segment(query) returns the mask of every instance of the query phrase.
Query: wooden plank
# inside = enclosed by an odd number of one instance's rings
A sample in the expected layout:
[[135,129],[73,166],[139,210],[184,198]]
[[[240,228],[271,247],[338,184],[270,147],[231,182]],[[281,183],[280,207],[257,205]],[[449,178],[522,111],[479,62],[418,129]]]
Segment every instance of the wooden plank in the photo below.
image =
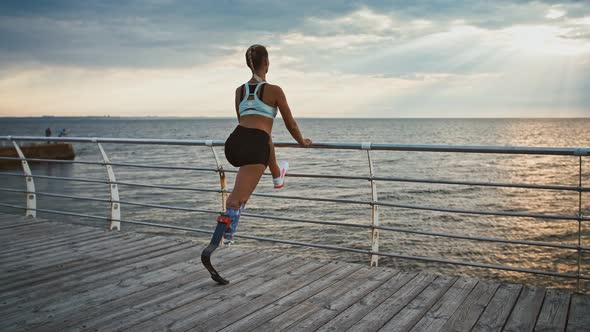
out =
[[119,297],[131,294],[142,290],[151,285],[167,282],[172,279],[180,275],[184,275],[201,269],[193,262],[181,261],[141,274],[120,280],[111,280],[110,284],[84,292],[82,296],[69,296],[64,299],[57,295],[52,295],[54,301],[38,309],[34,308],[31,310],[21,310],[17,313],[9,317],[3,317],[0,327],[16,324],[29,330],[34,327],[40,325],[50,322],[57,318],[78,314],[80,308],[87,307],[95,307],[105,303],[111,302]]
[[[387,269],[369,268],[372,272],[367,279],[354,279],[351,274],[350,280],[352,287],[343,292],[339,291],[335,293],[331,292],[324,294],[327,290],[317,294],[308,301],[318,304],[318,309],[304,319],[289,327],[288,331],[303,331],[316,330],[338,314],[351,306],[362,298],[398,273],[398,271],[391,269]],[[345,288],[344,284],[337,287],[341,288]]]
[[9,219],[7,220],[12,220],[17,218],[24,217],[24,215],[22,214],[16,214],[0,213],[0,220]]
[[45,245],[32,246],[31,248],[24,248],[19,251],[13,251],[11,254],[0,257],[0,264],[13,262],[18,259],[22,261],[29,260],[40,257],[50,257],[58,253],[70,252],[75,248],[79,248],[91,245],[92,244],[103,241],[109,238],[117,238],[118,236],[114,234],[103,233],[95,234],[91,234],[81,237],[70,237],[54,243],[49,243]]
[[1,288],[4,288],[3,292],[10,293],[17,290],[19,288],[40,286],[45,287],[48,285],[40,285],[46,282],[51,283],[55,279],[74,273],[80,273],[83,271],[100,269],[131,257],[135,257],[155,250],[174,245],[175,244],[160,240],[154,241],[151,239],[145,239],[140,242],[132,242],[129,246],[123,245],[124,250],[119,248],[112,256],[97,252],[95,256],[84,259],[84,263],[76,262],[75,266],[70,267],[66,270],[62,269],[58,266],[52,266],[49,272],[42,269],[33,276],[24,280],[12,280],[10,285],[0,285]]
[[470,331],[473,327],[481,314],[485,309],[500,285],[500,283],[479,281],[476,286],[466,299],[449,319],[442,328],[443,331]]
[[27,251],[21,251],[17,254],[13,254],[12,256],[0,258],[0,263],[6,268],[12,265],[25,264],[35,264],[35,260],[47,262],[53,258],[69,254],[73,252],[77,253],[84,249],[90,249],[94,246],[99,245],[103,245],[109,241],[115,240],[119,241],[123,239],[130,238],[117,234],[112,234],[105,233],[101,234],[94,234],[90,237],[85,237],[83,241],[71,237],[69,241],[63,242],[58,246],[53,246],[49,245],[40,247]]
[[140,256],[130,257],[130,260],[124,260],[112,263],[105,266],[99,266],[94,269],[83,270],[78,274],[74,273],[70,273],[55,277],[48,280],[44,283],[40,282],[35,283],[34,286],[18,288],[10,292],[5,292],[6,298],[0,306],[0,309],[6,313],[19,310],[19,302],[26,302],[30,300],[30,295],[40,295],[45,294],[44,298],[49,298],[56,291],[60,289],[65,285],[77,280],[82,280],[89,275],[95,275],[105,270],[117,268],[123,264],[130,265],[136,261],[155,256],[160,255],[162,249],[177,249],[177,246],[170,246],[167,244],[158,245],[159,248],[155,250],[150,250],[143,254],[136,250],[134,254],[140,253]]
[[[12,224],[26,222],[32,220],[37,220],[34,218],[27,217],[23,215],[0,215],[0,225],[8,224]],[[42,220],[44,219],[39,219]]]
[[[244,317],[228,326],[224,331],[240,331],[256,329],[257,330],[274,329],[276,326],[271,327],[267,325],[262,325],[274,318],[279,316],[291,308],[297,305],[333,284],[349,275],[351,273],[360,268],[360,266],[356,266],[339,262],[332,262],[325,265],[325,268],[332,270],[329,274],[322,278],[304,286],[266,306]],[[273,324],[272,322],[267,324]]]
[[[19,296],[13,298],[10,304],[14,306],[18,306],[18,312],[24,312],[39,307],[47,308],[56,305],[82,293],[86,294],[109,284],[123,280],[128,278],[132,278],[139,274],[146,274],[151,271],[166,267],[179,262],[188,260],[195,257],[195,252],[192,243],[183,243],[176,247],[170,247],[158,252],[157,255],[147,256],[143,261],[113,269],[107,269],[95,274],[82,278],[78,278],[74,280],[62,280],[60,284],[50,288],[44,288],[29,291]],[[79,312],[80,308],[73,308],[75,310]]]
[[[197,314],[192,314],[173,326],[175,330],[178,326],[180,330],[189,329],[193,330],[195,329],[204,331],[217,330],[226,326],[240,318],[258,310],[279,299],[325,276],[332,271],[334,267],[317,262],[309,261],[302,266],[287,273],[280,275],[269,281],[252,288],[243,289],[239,296],[234,296],[229,300],[222,301],[201,311]],[[218,319],[214,319],[216,315]]]
[[[570,301],[571,293],[562,290],[552,289],[548,289],[546,292],[544,301],[534,329],[536,331],[564,331],[566,327],[567,317]],[[590,329],[590,325],[586,326]],[[589,310],[588,314],[590,314]]]
[[413,327],[411,331],[439,331],[446,324],[448,320],[465,300],[476,285],[478,281],[472,278],[459,278],[450,288],[431,308]]
[[[307,264],[304,260],[284,256],[280,256],[269,263],[256,267],[257,271],[255,276],[250,276],[222,287],[215,285],[208,290],[214,294],[207,294],[205,297],[199,296],[196,302],[193,294],[189,295],[190,300],[187,301],[186,297],[182,297],[179,302],[177,298],[164,302],[159,302],[158,308],[166,308],[167,311],[161,312],[156,316],[151,315],[150,319],[141,321],[140,323],[125,329],[127,331],[149,331],[178,330],[177,326],[183,324],[193,314],[199,315],[204,312],[209,313],[204,317],[207,318],[211,315],[209,309],[222,300],[226,306],[246,300],[238,295],[253,289],[282,275]],[[99,327],[100,331],[104,329]]]
[[381,329],[384,331],[406,331],[414,326],[422,317],[448,290],[455,282],[458,278],[443,276],[439,276],[405,307],[388,321]]
[[256,329],[263,330],[285,330],[304,320],[323,305],[330,305],[328,301],[332,293],[335,299],[340,294],[345,293],[358,284],[357,282],[367,277],[371,276],[374,272],[365,267],[361,268],[352,266],[349,269],[345,270],[337,280],[321,290],[307,299],[295,305],[293,305],[281,314],[268,321]]
[[[20,262],[2,263],[2,275],[0,278],[0,282],[5,283],[10,280],[26,278],[39,272],[45,273],[49,270],[56,269],[62,269],[82,263],[87,259],[97,255],[97,252],[103,253],[112,248],[117,248],[117,252],[121,248],[135,246],[139,246],[152,241],[152,239],[132,236],[118,236],[114,237],[110,237],[87,246],[78,247],[74,250],[56,253],[49,257],[34,257]],[[155,240],[160,242],[163,240]]]
[[59,223],[44,223],[42,224],[28,224],[27,227],[22,227],[14,229],[2,229],[0,235],[0,240],[3,246],[7,244],[13,244],[33,238],[37,237],[46,236],[50,236],[57,233],[56,228],[59,230],[71,228],[69,226]]
[[[66,227],[70,224],[65,223],[55,222],[46,219],[40,218],[22,218],[20,219],[10,220],[6,220],[0,221],[0,225],[1,235],[4,236],[4,234],[14,232],[22,233],[23,230],[19,228],[19,226],[40,227],[49,227],[53,226],[60,227]],[[7,229],[12,227],[16,227],[13,229]]]
[[1,221],[0,222],[0,230],[10,229],[13,230],[17,228],[22,227],[28,226],[32,224],[48,223],[48,221],[44,220],[28,220],[26,221],[20,222],[8,223]]
[[[4,289],[0,303],[0,330],[46,331],[53,330],[142,330],[175,329],[239,331],[246,330],[309,330],[336,331],[349,329],[354,331],[397,330],[428,330],[463,331],[472,328],[476,331],[501,330],[506,323],[506,330],[564,330],[567,315],[568,330],[583,330],[589,326],[590,300],[582,296],[571,296],[571,309],[568,314],[567,306],[570,292],[547,290],[544,303],[538,291],[520,292],[521,286],[479,282],[469,293],[468,282],[459,280],[444,291],[443,277],[438,277],[401,273],[392,278],[393,269],[369,269],[355,265],[322,264],[280,255],[270,260],[254,252],[243,254],[221,250],[214,256],[214,262],[232,282],[229,286],[216,286],[197,259],[201,247],[163,237],[140,236],[139,240],[123,238],[110,244],[122,248],[113,256],[103,256],[106,249],[95,236],[106,236],[113,234],[100,229],[97,235],[87,226],[43,228],[41,224],[32,223],[26,227],[0,228],[0,232],[21,228],[15,238],[8,234],[2,238],[12,241],[13,249],[19,256],[1,253],[4,242],[0,241],[0,262],[5,257],[10,266],[29,269],[11,276],[24,278],[19,281],[9,280],[8,288],[0,281],[0,289]],[[86,234],[86,238],[94,247],[59,233],[68,232],[73,238],[77,234],[76,227]],[[353,273],[336,274],[346,266]],[[64,270],[57,269],[62,262]]]
[[354,303],[348,308],[340,313],[317,330],[318,332],[337,331],[343,331],[351,327],[376,307],[392,295],[411,280],[417,276],[417,272],[402,272],[395,275],[384,283],[365,296],[365,297]]
[[586,295],[577,294],[573,294],[571,298],[570,310],[568,315],[567,330],[568,332],[572,331],[587,331],[590,326],[590,296]]
[[[296,280],[287,282],[281,286],[288,287],[290,292],[284,296],[280,297],[273,292],[269,292],[245,305],[232,309],[228,312],[231,318],[227,321],[224,320],[221,324],[211,324],[211,322],[206,323],[196,328],[199,330],[211,328],[218,330],[225,327],[222,331],[236,331],[250,330],[262,324],[272,318],[287,310],[289,306],[280,305],[276,304],[287,297],[291,297],[291,300],[312,288],[316,289],[323,287],[318,284],[325,284],[326,279],[332,278],[344,265],[340,264],[326,263],[322,263],[323,265],[312,273],[309,278],[305,275],[301,281]],[[250,305],[254,302],[254,306]]]
[[137,256],[174,245],[172,244],[160,241],[151,243],[148,238],[143,242],[135,242],[128,246],[122,245],[115,257],[107,257],[99,252],[95,252],[95,256],[91,256],[84,258],[74,257],[75,263],[70,266],[63,264],[64,268],[60,270],[59,265],[55,266],[51,266],[45,270],[41,269],[34,274],[20,280],[19,279],[11,280],[9,284],[1,285],[5,290],[3,291],[5,295],[10,296],[17,294],[24,289],[47,287],[50,285],[55,284],[55,280],[77,273],[88,273],[92,271],[96,272],[97,269],[102,269],[106,266],[110,267],[128,258]]
[[41,248],[47,247],[56,246],[73,241],[83,241],[90,238],[103,235],[112,235],[109,233],[101,233],[94,231],[86,231],[78,232],[71,230],[60,234],[60,236],[55,236],[50,239],[43,242],[38,242],[36,241],[3,248],[0,248],[0,259],[11,256],[38,250]]
[[[104,252],[114,247],[123,247],[132,245],[136,246],[142,244],[141,240],[135,241],[128,243],[119,241],[116,239],[110,238],[90,246],[77,249],[75,255],[71,254],[75,251],[58,253],[47,258],[37,257],[19,262],[14,262],[11,264],[2,264],[2,276],[0,276],[0,289],[8,289],[15,282],[22,282],[28,279],[37,277],[41,274],[45,274],[56,271],[62,271],[98,259],[95,252]],[[143,243],[150,241],[146,238]]]
[[[192,283],[196,280],[204,280],[207,272],[201,269],[195,272],[179,276],[166,282],[155,285],[151,285],[147,288],[141,290],[124,296],[120,296],[107,304],[98,306],[81,306],[75,313],[65,316],[57,317],[52,321],[30,329],[30,331],[62,331],[75,327],[78,329],[88,328],[101,322],[120,319],[125,320],[127,316],[126,311],[138,303],[144,303],[162,295],[174,297],[174,294],[179,294],[190,290],[187,285]],[[223,254],[224,260],[217,265],[221,269],[225,269],[234,265],[240,264],[240,268],[247,268],[249,263],[256,259],[261,257],[254,252],[246,250],[236,250],[236,247],[231,250],[225,250]],[[235,268],[228,271],[234,272]],[[86,285],[91,281],[83,283]]]
[[38,244],[46,243],[53,240],[58,239],[62,239],[69,235],[72,236],[86,234],[92,231],[97,234],[105,230],[102,230],[84,227],[85,228],[78,229],[71,227],[60,229],[60,232],[54,232],[47,230],[49,236],[45,238],[33,238],[14,243],[7,243],[3,241],[0,244],[0,250],[4,251],[8,251],[14,249],[12,248],[26,247]]
[[[291,278],[282,283],[277,287],[277,291],[267,292],[260,296],[252,300],[245,305],[232,309],[228,312],[230,319],[225,319],[221,322],[207,321],[203,324],[198,325],[198,329],[204,330],[217,329],[225,327],[238,320],[255,312],[262,308],[266,307],[272,303],[277,301],[286,296],[294,293],[306,286],[314,283],[319,280],[324,278],[328,274],[335,270],[337,266],[327,264],[309,274],[298,276],[290,276]],[[370,280],[368,284],[375,282],[382,283],[386,276],[379,276],[374,280]],[[337,297],[336,300],[343,301],[347,301],[342,297]],[[322,292],[318,292],[316,296],[320,296]],[[334,305],[339,305],[339,303],[331,303]],[[360,289],[369,286],[361,286]],[[352,290],[359,292],[361,290]],[[195,326],[190,327],[195,329]]]
[[56,232],[55,230],[47,229],[45,230],[41,229],[37,229],[31,232],[28,238],[15,238],[10,241],[6,240],[0,240],[0,250],[11,250],[15,248],[25,247],[36,244],[43,244],[58,238],[63,238],[63,234],[67,234],[73,230],[75,231],[69,234],[80,234],[80,231],[76,232],[73,228],[64,228]]
[[[121,330],[158,316],[178,306],[188,305],[193,302],[203,301],[202,299],[222,291],[228,286],[218,286],[211,280],[208,272],[204,269],[196,273],[179,278],[169,285],[159,285],[147,292],[142,292],[130,297],[125,297],[119,300],[120,309],[76,325],[78,329],[82,327],[106,331]],[[282,264],[287,261],[287,257],[274,255],[258,255],[254,252],[247,255],[237,261],[222,262],[216,263],[225,276],[231,276],[230,287],[239,287],[240,283],[250,278]]]
[[545,289],[543,288],[529,286],[525,286],[520,295],[504,327],[503,331],[532,331],[535,325],[543,300],[545,293]]
[[392,295],[381,303],[351,327],[348,331],[377,331],[391,319],[395,315],[398,313],[436,279],[436,276],[423,274],[420,273]]
[[522,289],[522,285],[510,284],[501,284],[482,314],[477,321],[472,330],[473,331],[501,331],[517,300]]

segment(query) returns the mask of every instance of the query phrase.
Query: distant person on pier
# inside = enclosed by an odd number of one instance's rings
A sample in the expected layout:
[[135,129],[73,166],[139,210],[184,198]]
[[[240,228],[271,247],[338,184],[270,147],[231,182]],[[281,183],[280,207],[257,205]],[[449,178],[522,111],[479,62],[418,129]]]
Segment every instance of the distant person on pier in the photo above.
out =
[[67,131],[64,127],[63,130],[62,128],[58,134],[58,137],[63,137],[67,136]]
[[[47,137],[51,137],[52,133],[50,127],[47,127],[45,131],[45,136]],[[50,141],[47,141],[47,144],[50,144]]]

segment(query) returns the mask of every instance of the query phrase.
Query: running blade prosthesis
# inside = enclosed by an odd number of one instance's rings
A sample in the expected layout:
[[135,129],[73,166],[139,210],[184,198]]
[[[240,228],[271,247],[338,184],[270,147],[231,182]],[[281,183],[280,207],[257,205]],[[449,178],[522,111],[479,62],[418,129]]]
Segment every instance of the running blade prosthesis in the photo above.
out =
[[217,218],[217,226],[213,235],[210,243],[203,251],[201,255],[201,259],[203,264],[210,273],[213,280],[222,285],[226,285],[230,282],[219,275],[219,274],[212,265],[210,260],[212,253],[216,250],[220,243],[223,235],[227,228],[229,231],[230,224],[230,220],[229,216],[222,215]]

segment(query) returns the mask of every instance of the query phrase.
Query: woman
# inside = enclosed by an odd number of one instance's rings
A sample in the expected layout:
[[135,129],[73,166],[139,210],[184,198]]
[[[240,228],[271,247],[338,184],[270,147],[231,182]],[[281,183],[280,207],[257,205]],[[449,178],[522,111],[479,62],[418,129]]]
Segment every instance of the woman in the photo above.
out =
[[284,178],[285,169],[278,169],[271,138],[272,125],[278,109],[288,130],[295,140],[303,147],[308,147],[312,144],[311,140],[303,137],[292,114],[283,91],[279,86],[268,84],[265,80],[270,65],[267,51],[265,47],[260,45],[253,45],[246,51],[246,63],[252,72],[252,78],[245,84],[237,88],[235,92],[235,106],[239,124],[225,142],[225,154],[228,161],[234,166],[239,168],[232,193],[228,197],[226,203],[227,208],[225,213],[218,218],[218,225],[209,245],[202,253],[202,261],[210,272],[213,279],[219,283],[225,284],[229,282],[221,277],[210,264],[210,255],[219,245],[222,234],[226,241],[231,241],[236,230],[242,210],[256,187],[267,166],[271,165],[271,172],[275,178]]

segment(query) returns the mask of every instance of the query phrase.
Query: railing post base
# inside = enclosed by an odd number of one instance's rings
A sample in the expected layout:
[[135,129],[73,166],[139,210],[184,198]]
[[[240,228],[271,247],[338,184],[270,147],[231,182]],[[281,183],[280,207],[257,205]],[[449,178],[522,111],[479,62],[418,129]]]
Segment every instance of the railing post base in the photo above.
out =
[[112,229],[120,230],[120,222],[121,216],[118,187],[116,183],[116,178],[108,157],[101,144],[97,143],[102,156],[109,180],[110,198],[111,201],[110,206],[109,230],[114,230]]
[[27,190],[26,197],[26,204],[27,208],[26,211],[25,216],[30,216],[36,219],[36,193],[35,188],[34,181],[31,170],[25,157],[22,151],[18,145],[16,141],[12,141],[14,147],[18,155],[21,159],[22,168],[25,175],[26,186]]

